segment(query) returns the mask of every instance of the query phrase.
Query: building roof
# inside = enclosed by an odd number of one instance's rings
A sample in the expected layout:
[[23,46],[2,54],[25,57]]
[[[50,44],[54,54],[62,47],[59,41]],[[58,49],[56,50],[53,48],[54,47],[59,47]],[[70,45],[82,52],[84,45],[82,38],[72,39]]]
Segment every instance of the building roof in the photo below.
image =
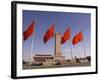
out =
[[37,54],[34,56],[53,56],[50,54]]

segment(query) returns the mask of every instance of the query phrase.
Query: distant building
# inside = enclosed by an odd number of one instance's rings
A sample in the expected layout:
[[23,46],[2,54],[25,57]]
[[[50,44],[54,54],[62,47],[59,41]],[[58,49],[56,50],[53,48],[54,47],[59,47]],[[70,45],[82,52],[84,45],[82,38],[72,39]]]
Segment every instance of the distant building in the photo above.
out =
[[53,60],[54,58],[52,55],[48,54],[37,54],[32,58],[34,58],[34,62],[45,62],[49,60]]

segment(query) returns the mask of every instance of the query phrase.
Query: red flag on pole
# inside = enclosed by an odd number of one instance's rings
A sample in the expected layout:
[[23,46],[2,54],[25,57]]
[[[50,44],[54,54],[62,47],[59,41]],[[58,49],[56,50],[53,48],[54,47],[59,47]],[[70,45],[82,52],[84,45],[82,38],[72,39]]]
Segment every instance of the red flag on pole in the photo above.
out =
[[63,37],[61,39],[61,44],[64,44],[69,38],[70,40],[71,32],[70,28],[69,27],[64,33]]
[[83,34],[80,30],[80,32],[74,36],[72,43],[74,45],[83,40]]
[[34,20],[28,27],[26,31],[23,32],[24,40],[25,41],[26,40],[33,34],[34,30]]
[[53,37],[54,33],[54,25],[52,25],[47,31],[44,36],[43,41],[44,39],[44,43],[46,43],[49,39]]

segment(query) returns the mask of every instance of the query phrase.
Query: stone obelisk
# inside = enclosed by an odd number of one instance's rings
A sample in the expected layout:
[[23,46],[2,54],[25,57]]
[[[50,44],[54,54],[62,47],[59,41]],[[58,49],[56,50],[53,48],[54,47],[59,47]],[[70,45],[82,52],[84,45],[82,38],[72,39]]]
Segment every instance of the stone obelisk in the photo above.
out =
[[61,34],[57,32],[55,34],[55,48],[54,59],[60,61],[65,60],[65,58],[66,57],[62,56],[61,49]]

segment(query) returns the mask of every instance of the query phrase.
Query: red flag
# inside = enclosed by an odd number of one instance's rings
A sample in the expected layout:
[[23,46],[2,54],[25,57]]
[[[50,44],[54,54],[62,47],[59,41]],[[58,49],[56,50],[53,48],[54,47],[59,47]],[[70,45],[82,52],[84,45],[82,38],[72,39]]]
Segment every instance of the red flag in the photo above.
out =
[[61,44],[64,44],[69,38],[70,40],[71,33],[70,28],[68,28],[64,33],[64,34],[61,40]]
[[52,25],[47,31],[44,36],[44,43],[46,43],[49,39],[53,37],[54,33],[54,25]]
[[72,42],[73,44],[74,45],[83,40],[83,34],[84,33],[80,32],[79,33],[75,35]]
[[34,30],[34,20],[28,27],[26,31],[23,32],[24,40],[25,41],[26,40],[33,34]]

